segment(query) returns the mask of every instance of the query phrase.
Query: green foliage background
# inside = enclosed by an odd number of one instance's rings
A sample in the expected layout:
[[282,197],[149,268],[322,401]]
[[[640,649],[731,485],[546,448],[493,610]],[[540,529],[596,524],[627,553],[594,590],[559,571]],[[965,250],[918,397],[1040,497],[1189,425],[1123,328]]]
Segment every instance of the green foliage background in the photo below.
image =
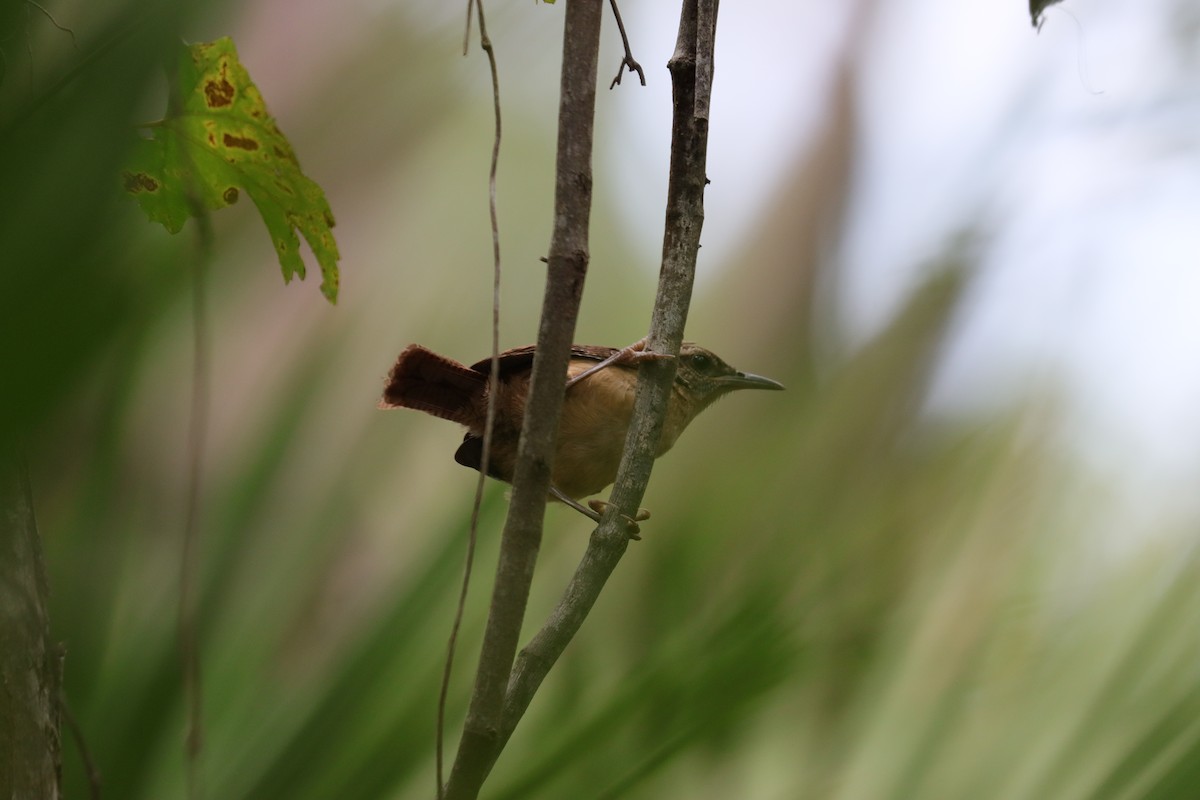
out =
[[[1109,557],[1098,532],[1113,525],[1113,488],[1053,447],[1054,402],[964,424],[919,413],[929,374],[969,281],[970,252],[950,248],[930,280],[871,342],[833,357],[817,348],[815,275],[836,219],[818,228],[813,209],[846,192],[854,118],[844,96],[736,268],[701,285],[690,333],[739,366],[783,380],[787,394],[735,396],[707,412],[658,467],[645,503],[655,514],[513,739],[485,793],[492,798],[1186,798],[1200,779],[1200,591],[1194,549],[1181,543],[1194,519],[1125,526],[1147,546]],[[372,46],[330,68],[310,105],[273,99],[243,42],[242,55],[340,219],[344,293],[336,311],[307,287],[279,287],[270,243],[251,213],[218,218],[218,254],[209,271],[213,348],[212,417],[204,482],[202,632],[206,718],[204,793],[213,798],[429,798],[437,686],[463,557],[473,475],[451,462],[457,432],[420,415],[377,412],[373,402],[392,356],[413,339],[467,360],[481,356],[487,340],[490,254],[483,181],[490,128],[487,102],[452,102],[456,69],[487,79],[479,64],[413,71],[454,57],[453,38],[382,26]],[[0,435],[22,440],[29,456],[54,590],[52,620],[66,648],[67,693],[112,798],[181,797],[183,721],[176,615],[191,347],[188,290],[195,251],[187,233],[170,239],[120,196],[117,175],[182,20],[147,4],[107,10],[77,25],[81,52],[39,33],[32,87],[9,69],[0,124],[0,240],[5,248],[0,326],[6,361]],[[505,345],[533,337],[548,219],[552,138],[513,110],[500,185],[506,241]],[[593,265],[579,338],[617,344],[640,336],[653,293],[653,276],[632,266],[614,224],[612,188],[599,185]],[[477,572],[451,697],[452,726],[463,714],[505,500],[496,485],[486,497]],[[531,627],[549,611],[585,544],[587,524],[553,508],[530,611]],[[68,749],[67,796],[87,796],[79,759]],[[344,125],[358,103],[381,106],[369,127]],[[398,184],[364,182],[383,151]],[[374,90],[365,100],[330,91],[353,77]],[[368,231],[395,228],[388,246],[370,250]]]

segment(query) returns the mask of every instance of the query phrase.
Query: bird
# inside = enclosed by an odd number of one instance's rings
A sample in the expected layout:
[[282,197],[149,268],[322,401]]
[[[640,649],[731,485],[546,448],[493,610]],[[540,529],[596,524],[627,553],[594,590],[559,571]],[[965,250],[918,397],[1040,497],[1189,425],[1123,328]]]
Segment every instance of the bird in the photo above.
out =
[[[467,366],[418,344],[411,344],[400,353],[388,376],[379,408],[410,408],[462,424],[468,429],[454,457],[457,462],[505,482],[512,482],[536,344],[500,352],[493,432],[486,471],[481,463],[490,384],[491,357]],[[551,477],[550,495],[598,522],[605,503],[599,500],[583,506],[579,500],[598,493],[615,480],[632,415],[639,363],[645,360],[672,357],[646,350],[646,339],[624,348],[572,345]],[[668,451],[696,416],[720,397],[739,389],[783,390],[783,385],[769,378],[737,370],[710,351],[692,342],[682,343],[656,459]],[[650,515],[640,509],[632,526]]]

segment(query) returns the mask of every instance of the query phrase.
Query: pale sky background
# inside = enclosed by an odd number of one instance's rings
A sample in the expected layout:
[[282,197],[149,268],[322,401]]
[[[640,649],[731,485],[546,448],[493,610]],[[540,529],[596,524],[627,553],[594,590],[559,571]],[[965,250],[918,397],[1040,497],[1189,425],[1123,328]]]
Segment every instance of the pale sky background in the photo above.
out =
[[[850,231],[839,257],[841,272],[831,317],[849,342],[862,341],[886,321],[953,235],[974,222],[983,228],[982,262],[930,402],[939,414],[998,409],[1047,376],[1068,391],[1072,442],[1102,470],[1123,470],[1132,484],[1187,500],[1200,468],[1200,365],[1200,148],[1200,15],[1188,0],[1069,0],[1048,10],[1041,33],[1034,32],[1023,0],[912,0],[879,4],[859,75],[861,128]],[[717,265],[744,243],[789,172],[777,153],[801,149],[828,108],[827,85],[852,5],[813,1],[721,4],[703,258]],[[313,0],[265,1],[247,7],[235,39],[279,118],[303,98],[305,75],[320,71],[323,59],[383,20],[402,25],[448,51],[444,64],[483,108],[491,108],[483,55],[458,56],[463,6],[438,0],[365,0],[339,7]],[[626,0],[621,6],[636,56],[646,69],[650,86],[640,88],[629,74],[614,92],[600,91],[596,168],[620,182],[621,214],[639,263],[658,266],[669,125],[669,78],[664,66],[673,47],[679,4],[650,0]],[[527,110],[554,121],[563,7],[493,0],[486,9],[500,60],[503,101],[509,114]],[[620,47],[607,12],[599,75],[606,87],[619,61]],[[291,54],[316,42],[323,46],[299,62]]]
[[[932,400],[937,409],[991,409],[1019,394],[1033,376],[1049,374],[1067,385],[1077,405],[1075,443],[1104,467],[1139,465],[1133,480],[1147,480],[1143,465],[1172,479],[1171,492],[1194,482],[1200,438],[1200,174],[1200,40],[1173,2],[1074,0],[1048,10],[1040,35],[1032,29],[1025,5],[1015,0],[914,0],[881,4],[863,79],[863,155],[844,264],[839,320],[855,340],[880,327],[952,235],[970,219],[981,218],[991,231],[983,265]],[[771,195],[780,165],[762,156],[806,137],[823,111],[831,52],[844,30],[838,9],[829,3],[721,4],[718,44],[705,248],[735,247]],[[638,38],[673,43],[674,3],[626,3],[625,17]],[[659,75],[620,124],[666,132],[669,83]],[[640,230],[648,264],[659,249],[657,197],[644,195],[646,206],[627,205],[629,225]],[[624,180],[635,182],[654,170],[665,187],[665,164],[622,160]],[[1190,78],[1181,81],[1180,54],[1191,53]],[[1163,47],[1176,37],[1190,37],[1190,50]],[[790,106],[766,101],[766,93],[793,98]],[[779,79],[793,82],[778,95]],[[659,53],[642,62],[662,63]]]

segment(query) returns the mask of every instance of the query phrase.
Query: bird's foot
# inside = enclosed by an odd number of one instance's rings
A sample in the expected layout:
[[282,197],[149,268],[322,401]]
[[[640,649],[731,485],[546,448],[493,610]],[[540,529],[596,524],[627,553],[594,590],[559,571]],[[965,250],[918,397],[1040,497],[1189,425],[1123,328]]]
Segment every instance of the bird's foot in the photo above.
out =
[[667,353],[659,353],[645,349],[648,345],[648,338],[644,337],[636,342],[620,350],[611,357],[614,363],[638,363],[645,361],[669,360],[675,357]]
[[[641,540],[639,522],[649,519],[651,515],[648,510],[639,508],[633,518],[623,514],[620,515],[625,522],[631,539],[636,540]],[[606,501],[600,500],[592,500],[588,502],[588,506],[599,515],[602,515],[609,505]]]
[[[552,484],[549,491],[553,497],[566,504],[598,523],[609,504],[605,501],[596,499],[591,501],[585,506],[567,495]],[[650,512],[645,509],[638,509],[633,518],[622,514],[621,519],[626,523],[626,527],[631,539],[641,540],[639,522],[647,520],[650,516]]]
[[626,347],[619,350],[609,357],[569,379],[566,385],[568,389],[575,384],[594,373],[612,365],[637,365],[644,361],[666,360],[675,357],[669,354],[655,352],[646,350],[648,339],[644,338]]

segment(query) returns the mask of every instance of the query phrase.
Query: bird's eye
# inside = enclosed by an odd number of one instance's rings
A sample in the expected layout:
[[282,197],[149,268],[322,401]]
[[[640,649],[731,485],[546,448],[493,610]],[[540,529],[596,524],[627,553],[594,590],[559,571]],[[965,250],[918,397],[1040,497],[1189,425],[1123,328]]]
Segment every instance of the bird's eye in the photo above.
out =
[[712,362],[711,358],[705,354],[701,353],[695,353],[689,359],[692,367],[699,372],[707,371],[711,366]]

